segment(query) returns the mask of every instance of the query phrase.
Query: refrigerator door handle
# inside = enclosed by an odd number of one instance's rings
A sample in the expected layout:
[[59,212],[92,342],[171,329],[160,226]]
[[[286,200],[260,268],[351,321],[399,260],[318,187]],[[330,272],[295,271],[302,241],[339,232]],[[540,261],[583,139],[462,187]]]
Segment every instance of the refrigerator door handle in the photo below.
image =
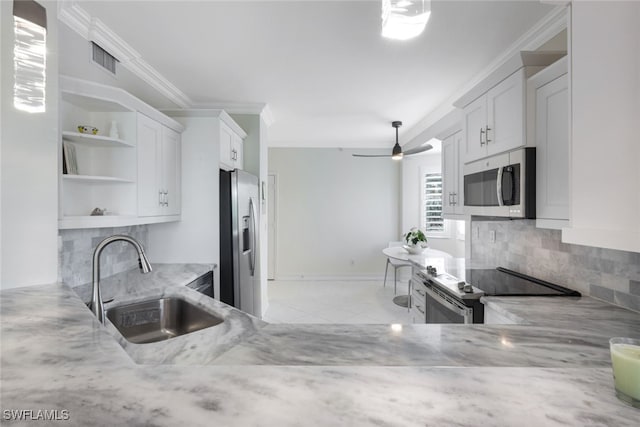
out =
[[250,207],[251,227],[252,227],[251,231],[252,239],[252,249],[250,255],[250,264],[251,276],[254,276],[255,270],[255,260],[256,262],[255,256],[257,248],[256,247],[256,217],[253,199],[249,197]]

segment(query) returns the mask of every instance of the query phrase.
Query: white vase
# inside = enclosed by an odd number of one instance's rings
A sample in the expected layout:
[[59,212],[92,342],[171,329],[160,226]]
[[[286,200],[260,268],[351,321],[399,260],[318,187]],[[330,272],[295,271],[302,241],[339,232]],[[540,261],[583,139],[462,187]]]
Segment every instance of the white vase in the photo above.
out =
[[416,255],[421,254],[426,248],[419,244],[417,245],[406,245],[402,246],[410,253],[408,254]]
[[111,122],[111,125],[109,135],[112,138],[119,138],[119,135],[117,123],[115,120]]

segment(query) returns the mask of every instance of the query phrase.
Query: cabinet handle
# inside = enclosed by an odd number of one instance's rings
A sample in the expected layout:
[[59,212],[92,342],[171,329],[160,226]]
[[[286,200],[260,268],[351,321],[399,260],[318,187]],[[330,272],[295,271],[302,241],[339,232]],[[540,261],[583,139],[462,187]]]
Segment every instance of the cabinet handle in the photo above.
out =
[[415,289],[416,291],[419,295],[424,297],[425,295],[426,294],[418,289]]
[[481,128],[480,131],[480,145],[483,146],[485,145],[485,141],[483,141],[483,136],[485,133],[485,132],[484,128]]
[[487,145],[490,142],[492,141],[490,140],[488,134],[489,136],[489,131],[492,130],[492,129],[487,126],[486,129],[485,138]]
[[416,304],[415,306],[418,310],[419,311],[423,314],[424,314],[426,313],[422,310],[420,305]]
[[452,193],[453,197],[453,201],[452,205],[455,206],[457,205],[457,193],[455,192]]
[[168,191],[164,190],[159,190],[159,205],[162,206],[167,206],[169,205],[168,200]]

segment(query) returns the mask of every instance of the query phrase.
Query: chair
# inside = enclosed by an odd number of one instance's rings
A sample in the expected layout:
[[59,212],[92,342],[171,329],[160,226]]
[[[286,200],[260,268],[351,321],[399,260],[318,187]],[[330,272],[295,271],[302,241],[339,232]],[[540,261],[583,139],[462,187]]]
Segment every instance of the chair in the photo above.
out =
[[[385,269],[385,274],[383,286],[386,287],[386,282],[389,264],[391,264],[394,269],[394,294],[397,294],[397,269],[403,267],[411,267],[411,263],[407,261],[403,261],[394,259],[387,257],[387,261]],[[401,247],[403,244],[403,242],[399,241],[398,242],[394,241],[389,243],[388,247]]]

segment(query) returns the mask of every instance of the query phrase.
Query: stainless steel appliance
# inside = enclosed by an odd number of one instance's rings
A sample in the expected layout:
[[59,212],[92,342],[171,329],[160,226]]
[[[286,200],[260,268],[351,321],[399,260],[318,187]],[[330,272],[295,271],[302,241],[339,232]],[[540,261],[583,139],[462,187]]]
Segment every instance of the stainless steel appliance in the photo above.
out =
[[535,148],[523,148],[518,150],[493,156],[485,159],[464,165],[464,213],[468,215],[520,218],[536,218],[536,197],[535,193],[536,171],[536,155]]
[[[425,293],[425,323],[483,323],[484,315],[484,307],[479,298],[484,295],[483,291],[468,284],[446,273],[439,274],[435,268],[429,267],[425,270],[417,270],[412,279],[423,286]],[[467,285],[467,292],[463,289]]]
[[431,266],[424,270],[417,270],[412,278],[414,287],[420,285],[425,288],[425,317],[426,323],[484,323],[484,307],[480,300],[481,296],[512,296],[565,297],[569,296],[578,297],[582,295],[578,292],[552,283],[503,268],[470,270],[466,270],[466,281],[462,281],[455,277],[446,273],[439,273]]
[[214,297],[213,276],[213,270],[199,277],[190,283],[186,285],[186,286],[212,298]]
[[220,300],[253,315],[261,316],[261,309],[259,283],[259,279],[256,273],[258,240],[258,232],[257,223],[259,191],[258,178],[241,170],[228,171],[220,170]]

